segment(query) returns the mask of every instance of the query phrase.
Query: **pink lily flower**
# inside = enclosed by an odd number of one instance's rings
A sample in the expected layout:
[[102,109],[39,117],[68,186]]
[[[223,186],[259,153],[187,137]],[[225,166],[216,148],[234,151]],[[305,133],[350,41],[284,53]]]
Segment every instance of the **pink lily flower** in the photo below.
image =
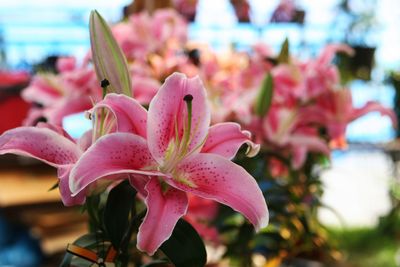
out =
[[29,86],[22,91],[22,96],[26,101],[33,102],[37,103],[44,106],[47,106],[52,104],[62,97],[64,93],[62,89],[60,89],[54,85],[59,83],[59,79],[56,75],[50,74],[47,75],[41,74],[34,76]]
[[[45,123],[40,123],[35,127],[21,127],[10,130],[0,136],[0,154],[12,153],[13,154],[35,158],[58,169],[59,187],[62,200],[65,206],[80,205],[85,202],[86,190],[72,196],[69,185],[70,173],[74,165],[86,150],[92,145],[92,141],[95,141],[99,135],[98,124],[94,123],[94,130],[86,132],[83,136],[76,141],[71,138],[61,127]],[[94,122],[96,119],[97,109],[104,108],[110,111],[106,125],[109,132],[130,132],[142,137],[146,137],[146,128],[147,112],[141,105],[134,100],[124,95],[120,95],[110,94],[92,110],[92,115]],[[132,113],[124,112],[128,108]],[[114,102],[119,102],[117,107]]]
[[304,78],[300,69],[297,65],[293,64],[281,64],[272,69],[271,73],[273,77],[274,83],[274,91],[273,102],[285,105],[293,106],[297,104],[298,100],[302,98],[305,94],[303,83]]
[[332,44],[326,46],[321,53],[316,59],[309,60],[305,62],[296,62],[293,58],[291,64],[281,64],[272,69],[272,73],[274,80],[274,102],[286,105],[294,105],[298,103],[306,103],[313,100],[328,91],[336,89],[340,82],[339,72],[336,65],[332,64],[333,57],[338,52],[343,52],[351,55],[353,52],[351,48],[346,45],[338,44]]
[[22,93],[22,97],[28,102],[32,102],[41,105],[41,107],[32,107],[24,125],[34,125],[40,117],[44,117],[49,123],[61,126],[63,117],[71,114],[78,113],[91,108],[93,102],[99,99],[101,95],[101,90],[97,83],[95,75],[92,69],[87,68],[87,66],[76,66],[75,58],[60,58],[57,62],[57,66],[60,73],[56,75],[49,73],[38,74],[33,79],[31,83]]
[[281,148],[288,147],[290,148],[292,159],[292,165],[294,169],[300,168],[305,162],[308,152],[318,152],[326,155],[330,155],[330,150],[325,141],[319,137],[316,129],[306,125],[302,125],[301,111],[295,108],[291,108],[275,106],[272,106],[267,115],[263,121],[263,128],[264,136],[269,143]]
[[115,25],[112,28],[113,35],[116,40],[127,58],[128,62],[137,59],[142,60],[146,60],[146,56],[152,51],[156,50],[156,44],[151,42],[153,39],[151,35],[151,20],[150,16],[146,13],[141,13],[130,16],[127,22],[122,22]]
[[161,45],[165,43],[174,44],[179,48],[187,42],[188,33],[187,24],[183,18],[178,12],[173,9],[160,9],[154,13],[152,23],[152,31],[151,31],[154,35],[154,37]]
[[173,9],[165,9],[163,10],[156,10],[151,16],[146,12],[131,15],[128,20],[129,21],[118,23],[111,28],[114,36],[128,60],[129,61],[139,60],[146,63],[147,56],[153,53],[161,53],[167,48],[181,49],[187,40],[187,24],[181,16]]
[[[242,213],[258,230],[268,224],[268,212],[264,197],[255,180],[241,167],[230,161],[243,143],[249,143],[253,149],[249,151],[250,155],[258,147],[249,141],[249,132],[242,132],[237,124],[219,124],[210,128],[210,110],[207,103],[205,90],[199,78],[188,79],[184,75],[176,73],[168,78],[150,103],[147,119],[147,140],[143,137],[128,132],[108,134],[97,140],[79,159],[71,173],[70,188],[75,196],[100,179],[106,177],[130,178],[131,183],[136,182],[145,188],[139,192],[144,191],[147,213],[139,229],[137,245],[140,250],[152,255],[164,241],[170,237],[178,219],[186,214],[188,206],[188,193],[225,204]],[[129,112],[127,105],[123,110]]]
[[304,89],[305,95],[303,96],[303,100],[308,100],[319,96],[329,90],[336,89],[339,84],[340,86],[340,78],[339,71],[336,65],[332,63],[334,56],[339,52],[345,53],[351,56],[355,53],[352,48],[347,45],[343,44],[330,44],[325,47],[320,54],[315,60],[311,60],[307,62],[301,66],[304,77],[305,75],[304,85]]
[[[304,120],[311,121],[321,124],[327,128],[329,136],[332,140],[344,140],[347,125],[354,120],[370,112],[377,111],[383,116],[388,116],[391,120],[393,125],[395,126],[397,120],[393,110],[384,107],[379,103],[372,101],[367,102],[363,107],[359,108],[353,107],[351,91],[346,88],[345,89],[333,90],[327,92],[317,100],[317,104],[306,108],[303,115]],[[342,141],[342,145],[345,145]]]

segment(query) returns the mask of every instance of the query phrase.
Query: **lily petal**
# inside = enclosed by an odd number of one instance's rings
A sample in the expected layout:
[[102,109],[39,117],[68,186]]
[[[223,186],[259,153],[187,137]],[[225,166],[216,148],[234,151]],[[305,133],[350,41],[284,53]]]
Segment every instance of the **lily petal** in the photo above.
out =
[[81,151],[85,151],[91,146],[92,142],[92,134],[93,136],[92,130],[87,130],[77,141],[77,145],[83,150]]
[[20,127],[8,131],[0,136],[0,154],[10,153],[25,156],[33,157],[55,167],[74,163],[80,156],[82,152],[74,142],[50,129],[46,128],[24,127]]
[[148,150],[146,140],[137,135],[126,133],[113,133],[102,137],[95,142],[81,157],[77,162],[71,173],[70,182],[69,186],[74,196],[94,182],[103,177],[113,175],[112,178],[116,180],[116,174],[127,174],[134,173],[148,175],[161,175],[157,172],[141,170],[142,168],[154,165],[154,162]]
[[56,171],[58,171],[57,175],[60,180],[59,183],[59,190],[61,195],[62,201],[65,206],[82,205],[85,201],[86,200],[85,196],[85,192],[83,191],[76,196],[72,198],[72,193],[69,188],[69,179],[70,173],[73,167],[73,164],[69,165],[66,165],[61,167]]
[[166,181],[172,186],[184,191],[189,192],[204,198],[211,199],[226,205],[243,214],[255,227],[257,231],[268,224],[269,217],[266,203],[262,193],[254,178],[238,165],[219,155],[199,153],[188,158],[181,162],[176,169],[173,178],[166,177]]
[[346,54],[349,56],[353,56],[355,52],[351,47],[345,44],[330,44],[326,46],[325,47],[320,55],[317,60],[318,64],[321,65],[326,65],[330,64],[336,54],[341,52]]
[[129,181],[132,187],[134,187],[139,194],[140,197],[144,198],[147,196],[147,192],[145,188],[147,184],[151,178],[151,176],[146,175],[134,174],[130,174],[129,177]]
[[192,117],[191,121],[192,129],[188,152],[199,146],[204,140],[207,134],[210,121],[210,110],[206,98],[206,92],[201,81],[198,77],[188,79],[185,75],[179,73],[175,73],[167,78],[165,82],[151,102],[149,107],[147,128],[149,149],[155,160],[159,163],[163,163],[164,156],[171,140],[175,140],[175,126],[177,126],[179,138],[182,138],[183,132],[183,128],[187,121],[188,114],[186,104],[183,98],[187,95],[193,95],[192,106]]
[[307,151],[306,147],[302,146],[298,147],[294,147],[293,149],[292,156],[292,160],[291,162],[294,169],[297,170],[301,167],[302,167],[305,162],[307,158]]
[[62,125],[62,121],[65,116],[77,113],[82,112],[91,108],[92,106],[92,99],[88,96],[75,96],[71,97],[65,98],[59,101],[52,106],[44,109],[43,114],[45,118],[47,118],[50,123],[57,125]]
[[50,123],[38,122],[36,125],[37,128],[47,128],[51,130],[52,130],[60,135],[61,135],[70,140],[73,142],[75,142],[73,138],[61,127],[57,125],[51,124]]
[[220,155],[228,159],[233,159],[241,146],[244,144],[248,144],[248,150],[247,155],[251,157],[256,155],[260,149],[260,145],[256,144],[251,141],[251,133],[248,131],[242,131],[240,125],[236,123],[220,123],[216,124],[209,128],[207,139],[201,151],[203,153],[211,153]]
[[60,89],[53,85],[60,83],[59,79],[61,79],[55,75],[51,74],[36,74],[33,78],[29,86],[24,89],[21,94],[22,98],[28,102],[36,102],[41,104],[45,106],[48,106],[53,104],[62,98],[64,94]]
[[330,149],[326,142],[316,136],[309,136],[297,134],[293,134],[290,138],[289,141],[293,148],[293,152],[292,165],[294,169],[299,169],[304,163],[307,157],[307,154],[309,151],[314,152],[321,153],[328,156],[330,155]]
[[369,101],[363,107],[358,109],[354,109],[353,113],[350,116],[350,121],[352,121],[370,112],[374,111],[378,112],[383,116],[387,116],[391,119],[393,126],[397,126],[397,118],[395,114],[391,109],[383,107],[382,105],[378,103],[373,101]]
[[95,105],[92,111],[94,113],[96,109],[102,108],[106,108],[110,110],[113,114],[117,121],[117,132],[128,132],[136,134],[146,139],[146,134],[147,112],[136,100],[131,98],[124,95],[111,93],[106,95],[104,99]]
[[290,144],[296,147],[300,147],[300,146],[304,147],[309,151],[318,152],[322,153],[326,155],[330,155],[330,149],[326,142],[320,138],[319,137],[310,135],[310,136],[299,134],[293,134],[290,138],[289,140]]
[[145,200],[147,207],[147,213],[139,229],[137,240],[137,246],[139,250],[146,252],[150,255],[153,255],[163,242],[169,239],[178,220],[187,213],[188,199],[185,192],[183,192],[172,187],[169,187],[167,192],[164,193],[159,182],[157,177],[154,177],[147,183],[146,188],[148,194]]

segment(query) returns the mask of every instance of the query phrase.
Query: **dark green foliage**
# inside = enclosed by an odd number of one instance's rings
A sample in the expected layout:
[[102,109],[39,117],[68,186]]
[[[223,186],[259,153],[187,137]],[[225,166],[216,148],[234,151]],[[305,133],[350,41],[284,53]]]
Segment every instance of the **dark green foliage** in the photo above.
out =
[[112,190],[109,194],[107,202],[104,211],[104,222],[105,230],[111,242],[116,249],[120,249],[123,237],[127,234],[126,231],[129,227],[129,218],[135,216],[134,206],[135,202],[136,191],[127,181],[121,183]]
[[202,267],[206,265],[207,256],[204,244],[202,240],[194,228],[187,222],[180,218],[171,236],[168,240],[164,242],[160,248],[176,267],[185,267],[189,266],[194,267]]
[[271,74],[267,74],[262,83],[255,105],[255,112],[258,116],[262,117],[266,115],[267,114],[272,102],[273,94],[273,78]]
[[277,62],[280,64],[288,64],[290,61],[290,57],[289,42],[288,38],[286,38],[281,47],[281,49],[279,54],[277,58]]
[[[238,219],[238,215],[228,208],[223,208],[218,218],[218,225],[229,245],[226,257],[236,258],[235,266],[252,266],[251,257],[255,252],[260,253],[270,259],[275,258],[287,263],[298,258],[310,259],[327,263],[334,261],[338,254],[328,241],[326,231],[319,221],[317,215],[318,208],[322,206],[321,197],[323,192],[319,175],[314,169],[316,165],[321,166],[323,161],[321,155],[311,154],[302,168],[295,170],[291,167],[290,157],[281,153],[284,151],[274,148],[264,148],[256,157],[251,159],[244,157],[244,153],[239,153],[235,161],[245,168],[258,182],[267,202],[270,214],[270,225],[256,234],[252,226],[244,219]],[[281,163],[287,170],[286,174],[276,177],[271,174],[271,160],[275,160]]]

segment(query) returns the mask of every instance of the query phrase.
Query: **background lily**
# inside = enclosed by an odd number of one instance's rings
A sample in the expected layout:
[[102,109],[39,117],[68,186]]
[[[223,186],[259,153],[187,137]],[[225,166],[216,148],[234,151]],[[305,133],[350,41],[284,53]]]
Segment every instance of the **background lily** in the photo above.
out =
[[324,95],[319,98],[316,105],[305,108],[303,116],[304,120],[312,121],[326,127],[330,139],[336,143],[339,141],[341,147],[346,145],[344,141],[347,125],[354,120],[370,112],[378,112],[383,116],[388,116],[392,122],[393,126],[397,125],[396,123],[397,119],[394,113],[391,109],[383,107],[383,106],[376,102],[372,101],[367,102],[364,106],[357,108],[353,106],[351,92],[349,89],[343,88],[345,89],[333,90],[327,91]]
[[294,169],[300,168],[304,163],[309,152],[321,153],[329,156],[330,150],[325,141],[319,135],[316,129],[304,123],[301,114],[301,110],[294,108],[290,109],[285,107],[273,106],[269,111],[267,116],[265,116],[262,127],[263,127],[263,131],[266,142],[281,149],[284,148],[289,149],[292,160],[292,165]]
[[22,97],[28,102],[33,104],[24,125],[34,125],[39,121],[45,121],[55,125],[61,126],[63,117],[72,114],[82,112],[92,107],[92,103],[101,99],[101,89],[98,85],[94,71],[85,64],[78,66],[74,58],[60,58],[57,62],[57,68],[58,74],[46,72],[40,73],[34,76],[30,84],[22,93]]

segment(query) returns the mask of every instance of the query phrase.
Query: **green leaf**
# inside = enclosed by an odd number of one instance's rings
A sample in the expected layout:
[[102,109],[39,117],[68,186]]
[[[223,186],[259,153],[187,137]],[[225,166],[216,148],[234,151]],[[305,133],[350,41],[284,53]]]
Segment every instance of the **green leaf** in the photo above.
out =
[[271,74],[267,74],[262,83],[255,105],[255,112],[258,116],[262,117],[267,114],[272,102],[273,92],[273,78]]
[[288,38],[286,38],[281,47],[280,53],[279,54],[277,58],[278,63],[284,64],[288,64],[290,60],[289,49],[289,42]]
[[59,187],[59,182],[56,182],[52,187],[48,189],[48,193],[49,192]]
[[117,43],[107,23],[95,9],[90,15],[90,36],[92,55],[94,66],[98,80],[101,82],[108,79],[109,84],[107,92],[122,93],[128,96],[132,96],[132,88],[131,79],[126,59],[121,49]]
[[121,242],[124,236],[127,229],[130,229],[129,225],[129,221],[130,215],[135,203],[136,190],[130,185],[128,181],[124,181],[111,190],[108,197],[104,212],[104,218],[103,218],[105,229],[107,235],[114,247],[118,250],[121,246]]
[[206,262],[207,256],[204,244],[202,240],[194,228],[187,222],[182,219],[180,219],[175,227],[173,232],[171,236],[168,240],[164,242],[160,248],[176,267],[185,267],[189,266],[194,267],[201,267],[205,266]]

